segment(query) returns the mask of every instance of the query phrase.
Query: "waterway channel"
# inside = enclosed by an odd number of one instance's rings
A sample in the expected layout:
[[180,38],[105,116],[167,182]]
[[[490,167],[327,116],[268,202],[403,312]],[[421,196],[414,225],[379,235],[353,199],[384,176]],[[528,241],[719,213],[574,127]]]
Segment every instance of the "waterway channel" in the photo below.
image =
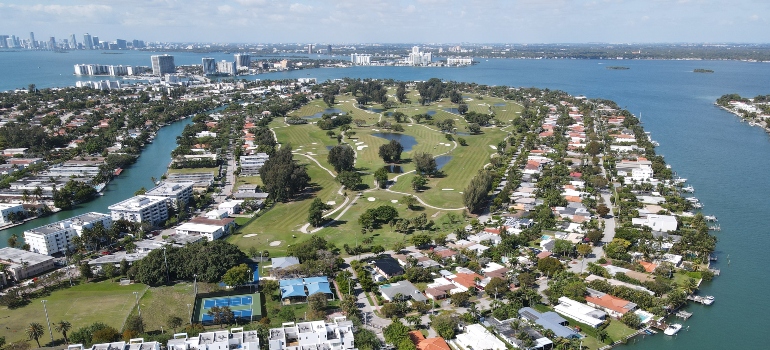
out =
[[176,137],[180,135],[185,126],[192,123],[192,118],[188,118],[178,121],[162,128],[158,131],[153,143],[147,145],[136,162],[125,170],[104,188],[103,195],[89,202],[79,205],[74,209],[62,211],[46,217],[36,219],[15,227],[0,231],[0,247],[7,247],[7,239],[15,233],[22,238],[24,231],[92,211],[108,213],[108,206],[133,196],[136,191],[143,187],[149,189],[153,186],[152,177],[159,179],[166,171],[171,159],[170,152],[176,148]]

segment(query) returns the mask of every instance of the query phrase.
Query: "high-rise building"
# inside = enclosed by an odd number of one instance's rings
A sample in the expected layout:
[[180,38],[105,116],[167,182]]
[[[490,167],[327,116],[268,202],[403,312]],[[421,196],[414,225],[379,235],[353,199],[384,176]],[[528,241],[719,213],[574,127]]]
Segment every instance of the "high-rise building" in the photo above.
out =
[[313,52],[313,46],[314,48],[313,44],[309,44],[308,47],[308,54],[312,54]]
[[153,72],[153,75],[162,76],[166,74],[175,73],[174,56],[169,55],[155,55],[151,56],[151,60]]
[[330,55],[332,54],[332,45],[328,45],[327,48],[327,54]]
[[214,58],[204,57],[202,60],[203,75],[211,75],[216,74],[217,70],[217,66],[216,62]]
[[217,62],[217,71],[219,74],[228,75],[236,75],[237,71],[235,62],[230,62],[225,60],[221,60],[223,61]]
[[116,44],[118,49],[123,49],[123,50],[127,49],[127,44],[126,40],[120,39],[116,39],[115,45]]
[[360,54],[354,53],[352,54],[351,55],[351,62],[355,65],[370,65],[371,63],[371,55],[369,54]]
[[83,37],[83,43],[84,49],[88,50],[93,49],[93,40],[91,35],[87,33],[85,33]]
[[96,50],[97,49],[101,48],[100,41],[98,36],[93,36],[92,38],[93,42],[93,46]]
[[0,48],[7,48],[7,39],[9,39],[9,36],[7,35],[0,35]]
[[49,50],[55,50],[57,49],[55,37],[54,38],[53,36],[49,38],[48,46],[49,44]]
[[250,56],[249,54],[240,54],[240,53],[234,55],[236,67],[237,70],[245,69],[249,69],[251,63]]
[[30,32],[30,48],[37,48],[37,46],[34,35],[34,32]]
[[432,54],[428,52],[420,52],[419,46],[414,46],[407,60],[407,63],[416,66],[422,66],[429,65],[432,61]]
[[70,49],[75,50],[79,49],[78,48],[77,42],[76,39],[75,34],[71,34],[70,39]]

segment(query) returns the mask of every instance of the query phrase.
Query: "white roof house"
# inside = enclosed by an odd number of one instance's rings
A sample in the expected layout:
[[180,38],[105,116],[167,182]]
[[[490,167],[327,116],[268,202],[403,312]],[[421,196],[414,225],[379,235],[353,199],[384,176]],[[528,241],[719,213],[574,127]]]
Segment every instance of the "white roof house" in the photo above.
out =
[[585,304],[576,301],[566,297],[562,297],[558,298],[559,304],[553,308],[558,313],[595,328],[604,322],[607,315],[604,311],[598,310]]
[[159,225],[168,219],[167,200],[165,197],[157,197],[153,196],[138,195],[107,207],[111,211],[112,219],[115,221],[122,219],[137,223],[148,222],[153,225]]
[[196,223],[192,223],[188,222],[181,225],[176,228],[176,233],[186,235],[200,235],[206,237],[210,241],[212,241],[221,238],[225,233],[224,226],[215,225],[211,225]]
[[459,347],[464,350],[503,350],[507,349],[505,343],[499,339],[480,324],[472,324],[464,327],[464,332],[456,336],[455,343]]
[[675,216],[667,215],[650,214],[643,218],[632,218],[632,224],[650,227],[653,231],[657,231],[666,232],[676,231],[677,227],[677,221]]

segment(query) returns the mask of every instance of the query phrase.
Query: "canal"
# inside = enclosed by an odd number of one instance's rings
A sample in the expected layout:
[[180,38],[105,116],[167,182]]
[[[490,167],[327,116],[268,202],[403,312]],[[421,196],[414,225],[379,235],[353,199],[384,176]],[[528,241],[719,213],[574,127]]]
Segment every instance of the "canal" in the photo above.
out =
[[6,247],[8,238],[15,233],[22,239],[24,231],[92,211],[108,213],[108,206],[133,196],[136,191],[143,187],[147,189],[154,187],[152,177],[159,179],[166,171],[171,159],[171,151],[176,148],[176,137],[180,135],[185,126],[192,123],[192,118],[187,118],[164,127],[158,131],[153,143],[147,145],[136,162],[109,183],[103,191],[103,195],[89,202],[82,204],[71,210],[61,211],[50,216],[36,219],[15,227],[0,231],[0,247]]

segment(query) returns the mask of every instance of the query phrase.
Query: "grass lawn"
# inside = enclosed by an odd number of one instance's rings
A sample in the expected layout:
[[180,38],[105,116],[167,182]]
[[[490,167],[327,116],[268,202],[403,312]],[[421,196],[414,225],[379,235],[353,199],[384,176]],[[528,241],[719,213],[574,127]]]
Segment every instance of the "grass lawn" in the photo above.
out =
[[[162,326],[168,332],[167,321],[169,316],[177,316],[184,320],[183,324],[187,324],[189,317],[187,304],[192,304],[195,299],[193,293],[193,284],[188,282],[184,282],[171,286],[166,286],[149,288],[145,293],[140,300],[141,309],[146,331],[160,331]],[[198,286],[199,293],[209,292],[217,289],[216,284],[200,283],[199,281]],[[136,314],[136,308],[130,314]]]
[[[242,250],[247,251],[251,246],[262,250],[267,249],[276,256],[284,256],[288,245],[295,241],[301,240],[307,235],[298,231],[307,221],[308,211],[311,203],[315,197],[321,198],[324,202],[333,201],[340,204],[345,200],[336,192],[340,187],[328,173],[304,157],[295,155],[295,159],[304,164],[308,164],[307,169],[312,181],[320,189],[303,199],[286,203],[278,203],[272,208],[256,219],[251,221],[239,230],[237,234],[229,236],[228,241],[239,246]],[[280,241],[280,246],[269,246],[269,242]],[[257,236],[243,237],[250,234],[255,234]]]
[[215,175],[215,176],[219,173],[219,168],[215,167],[216,168],[188,168],[174,169],[170,168],[168,169],[168,173],[179,173],[183,174],[196,173],[210,173]]
[[627,336],[632,334],[636,331],[621,323],[623,322],[618,321],[620,320],[612,319],[609,325],[606,329],[608,336],[614,341],[616,341],[626,337]]
[[[63,320],[69,321],[72,325],[72,332],[80,328],[96,322],[102,322],[120,330],[125,320],[135,305],[135,296],[132,292],[144,293],[148,286],[141,284],[134,284],[126,286],[121,286],[117,283],[109,281],[81,284],[68,289],[59,290],[44,298],[32,300],[30,304],[21,308],[10,310],[4,308],[0,310],[0,328],[8,343],[20,340],[26,340],[24,329],[30,322],[39,322],[47,328],[45,315],[40,299],[47,299],[47,310],[51,323]],[[47,343],[51,337],[47,334],[41,338],[41,344]],[[54,333],[54,339],[60,339],[62,334]]]
[[237,177],[236,180],[233,191],[235,192],[240,186],[245,184],[256,185],[262,186],[263,184],[260,176],[244,176],[242,177]]

